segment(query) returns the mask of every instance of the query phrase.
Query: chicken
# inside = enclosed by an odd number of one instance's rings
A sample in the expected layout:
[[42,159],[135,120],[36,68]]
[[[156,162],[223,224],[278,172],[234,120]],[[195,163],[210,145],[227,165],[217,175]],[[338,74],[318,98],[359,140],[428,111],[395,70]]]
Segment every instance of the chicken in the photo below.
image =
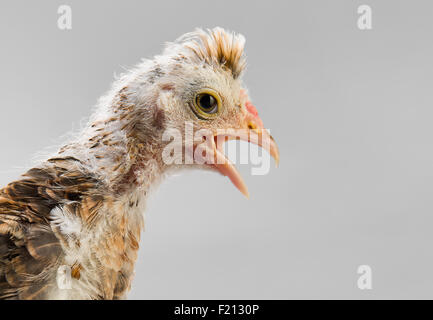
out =
[[[245,63],[243,36],[217,28],[206,31],[199,29],[167,44],[163,54],[142,62],[116,80],[108,93],[99,100],[96,110],[83,130],[53,156],[28,171],[17,181],[11,183],[0,191],[0,299],[124,299],[131,286],[143,222],[143,214],[148,194],[166,175],[186,167],[213,170],[226,175],[243,194],[248,195],[247,188],[235,167],[223,153],[222,145],[225,140],[234,139],[246,140],[261,146],[278,162],[279,156],[277,145],[263,125],[241,81]],[[181,137],[186,136],[188,128],[209,132],[199,141],[176,140],[168,132],[178,132]],[[70,279],[68,288],[60,286],[58,280],[59,270],[67,270]]]

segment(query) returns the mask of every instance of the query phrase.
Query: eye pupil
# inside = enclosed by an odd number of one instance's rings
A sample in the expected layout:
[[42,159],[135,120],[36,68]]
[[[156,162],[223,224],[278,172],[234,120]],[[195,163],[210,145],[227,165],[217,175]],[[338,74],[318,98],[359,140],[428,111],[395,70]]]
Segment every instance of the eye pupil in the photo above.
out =
[[205,111],[211,113],[216,112],[217,103],[216,99],[212,96],[208,94],[202,94],[198,96],[198,105]]

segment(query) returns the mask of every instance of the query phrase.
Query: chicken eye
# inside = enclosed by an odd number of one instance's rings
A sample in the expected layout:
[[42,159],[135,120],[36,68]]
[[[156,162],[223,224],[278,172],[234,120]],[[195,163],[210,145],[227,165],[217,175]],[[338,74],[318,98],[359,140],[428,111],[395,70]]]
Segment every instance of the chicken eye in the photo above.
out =
[[216,99],[212,96],[209,94],[199,94],[196,99],[197,100],[196,102],[199,107],[204,111],[207,113],[215,113],[217,110],[218,105]]
[[201,118],[208,119],[216,116],[220,109],[221,105],[221,99],[217,93],[210,89],[206,89],[199,92],[195,95],[194,102],[194,110],[197,115]]

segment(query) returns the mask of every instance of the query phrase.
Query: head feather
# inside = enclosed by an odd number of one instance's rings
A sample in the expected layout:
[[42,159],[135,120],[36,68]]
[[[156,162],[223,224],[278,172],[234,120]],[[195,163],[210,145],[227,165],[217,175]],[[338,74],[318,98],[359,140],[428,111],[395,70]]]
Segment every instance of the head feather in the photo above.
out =
[[173,43],[167,46],[166,51],[171,53],[176,52],[177,54],[190,59],[194,62],[203,62],[209,65],[223,68],[230,71],[235,79],[239,77],[245,68],[246,64],[244,52],[245,39],[242,35],[227,31],[221,28],[217,27],[205,31],[201,29],[197,29],[193,32],[185,34],[179,38]]

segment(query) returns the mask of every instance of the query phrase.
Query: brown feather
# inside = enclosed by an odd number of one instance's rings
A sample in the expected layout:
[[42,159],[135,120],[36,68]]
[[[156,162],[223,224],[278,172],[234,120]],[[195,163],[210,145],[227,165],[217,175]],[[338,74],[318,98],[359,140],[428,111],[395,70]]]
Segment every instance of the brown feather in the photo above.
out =
[[[11,183],[5,188],[0,190],[0,298],[39,299],[45,298],[49,288],[54,285],[55,279],[46,276],[50,274],[54,274],[63,256],[61,235],[50,227],[50,213],[55,207],[64,205],[67,198],[76,201],[83,199],[81,212],[86,212],[88,217],[95,214],[100,205],[101,197],[88,197],[89,193],[94,190],[98,181],[93,176],[74,169],[78,160],[71,157],[49,159],[43,167],[30,169],[22,179]],[[74,275],[79,274],[79,269],[74,269]]]

